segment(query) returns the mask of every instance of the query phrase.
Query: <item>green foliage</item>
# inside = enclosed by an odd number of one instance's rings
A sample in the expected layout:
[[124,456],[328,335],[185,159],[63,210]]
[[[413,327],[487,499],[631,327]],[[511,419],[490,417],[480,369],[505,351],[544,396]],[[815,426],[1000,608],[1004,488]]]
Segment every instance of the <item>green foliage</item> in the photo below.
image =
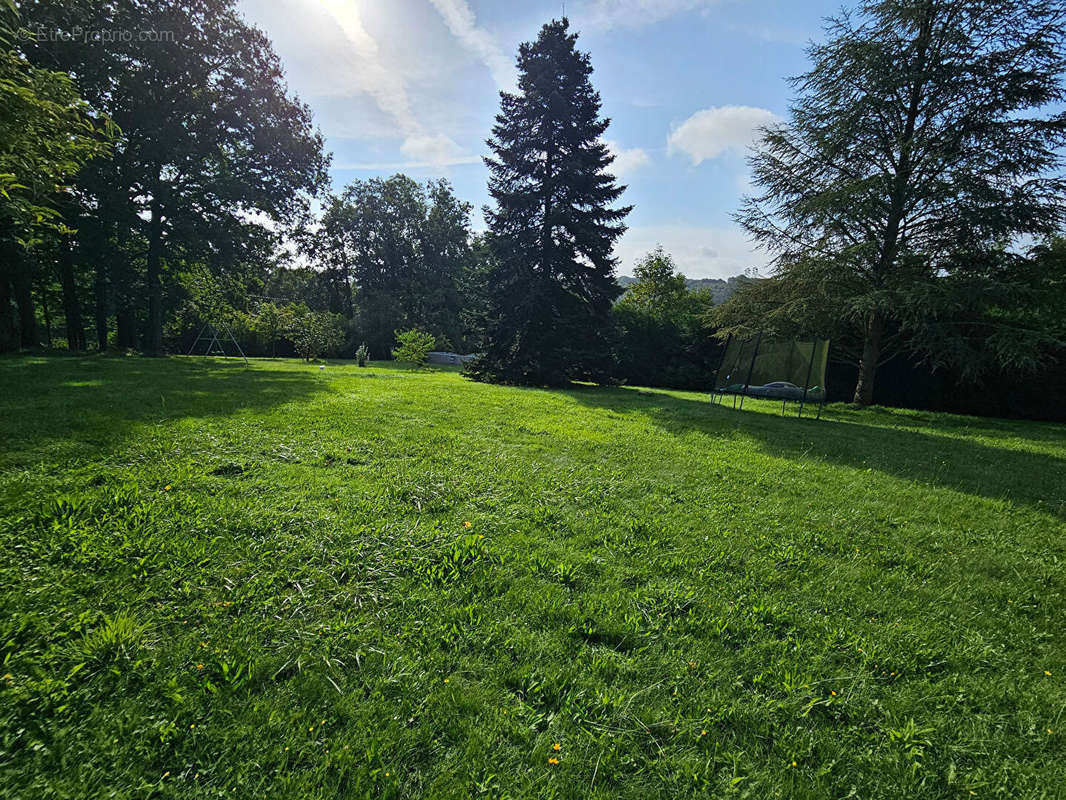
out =
[[254,331],[264,339],[270,350],[272,356],[276,354],[276,343],[282,336],[291,332],[296,324],[298,319],[310,312],[305,306],[292,303],[285,305],[279,305],[274,303],[266,302],[260,305],[255,314],[252,325]]
[[298,355],[307,361],[327,355],[336,355],[345,342],[345,330],[343,317],[337,314],[311,311],[295,316],[292,326],[292,337]]
[[358,367],[366,367],[369,359],[369,349],[365,342],[360,344],[359,348],[356,350],[355,357]]
[[107,156],[114,127],[93,117],[68,74],[36,68],[16,53],[5,48],[0,51],[0,140],[5,144],[0,151],[0,246],[12,247],[12,240],[22,247],[32,246],[47,228],[63,230],[63,221],[58,202],[83,165],[92,158]]
[[397,360],[421,367],[425,366],[428,360],[428,353],[434,349],[436,341],[434,335],[415,329],[404,331],[395,331],[395,338],[398,346],[392,350],[392,354]]
[[70,2],[62,0],[27,0],[19,5],[25,17],[41,28],[69,31],[86,29],[170,32],[170,39],[133,35],[95,46],[55,46],[48,42],[23,42],[26,57],[37,66],[78,75],[78,87],[94,112],[112,118],[122,133],[110,158],[100,159],[79,175],[78,188],[95,218],[90,235],[98,237],[124,262],[109,276],[122,305],[143,313],[146,351],[160,353],[171,270],[166,265],[181,260],[210,264],[218,272],[261,260],[261,240],[300,230],[309,219],[311,198],[328,181],[322,136],[313,126],[310,109],[289,94],[278,59],[265,35],[246,21],[234,0],[133,0]]
[[749,400],[743,413],[708,405],[705,393],[586,387],[541,392],[466,381],[453,372],[339,365],[322,374],[294,361],[254,360],[249,368],[218,360],[20,357],[0,362],[0,797],[342,798],[543,797],[634,800],[699,797],[800,798],[1050,798],[1066,783],[1062,710],[1066,702],[1066,476],[1063,426],[829,405],[819,423],[780,418],[780,404]]
[[[904,0],[869,0],[858,11],[828,22],[826,42],[810,47],[811,70],[793,81],[798,94],[787,123],[768,129],[751,164],[758,195],[748,199],[738,218],[758,242],[773,251],[777,273],[771,314],[805,328],[850,327],[837,349],[860,364],[855,402],[871,403],[877,364],[899,351],[914,350],[935,364],[967,368],[1022,366],[1048,360],[1048,330],[1060,315],[1025,315],[1028,274],[1024,259],[1010,255],[1007,246],[1025,236],[1047,237],[1063,224],[1065,117],[1052,109],[1066,98],[1061,76],[1065,65],[1066,13],[1061,4],[1032,0],[941,0],[918,4]],[[998,327],[992,320],[1005,312],[1019,326],[996,342]],[[966,360],[984,348],[999,359]]]
[[333,197],[323,216],[321,230],[311,244],[310,254],[320,265],[328,287],[330,308],[354,319],[359,336],[367,341],[372,353],[387,354],[395,330],[417,327],[458,343],[465,338],[463,315],[466,302],[460,286],[471,260],[469,221],[471,205],[457,199],[450,185],[444,179],[421,184],[399,173],[386,179],[376,178],[352,182],[339,197]]
[[705,319],[713,305],[711,293],[705,290],[693,291],[687,288],[685,277],[677,272],[671,257],[660,246],[646,255],[635,267],[636,280],[613,308],[612,315],[621,332],[618,348],[618,376],[629,383],[680,388],[703,388],[708,385],[718,360],[719,348],[706,327]]
[[490,173],[489,192],[496,204],[486,211],[492,260],[488,278],[483,351],[470,373],[485,381],[540,385],[562,385],[573,379],[611,380],[615,330],[610,315],[612,301],[621,293],[614,277],[613,245],[626,229],[623,221],[631,208],[615,205],[624,190],[609,171],[613,158],[602,138],[609,121],[600,117],[601,100],[591,84],[592,66],[588,55],[577,50],[576,38],[565,19],[544,24],[537,41],[520,45],[518,94],[501,93],[501,108],[488,143],[494,155],[486,160]]
[[634,270],[635,283],[628,288],[626,293],[619,302],[641,310],[667,316],[683,311],[689,296],[684,275],[677,271],[673,259],[660,245],[643,257],[637,264]]

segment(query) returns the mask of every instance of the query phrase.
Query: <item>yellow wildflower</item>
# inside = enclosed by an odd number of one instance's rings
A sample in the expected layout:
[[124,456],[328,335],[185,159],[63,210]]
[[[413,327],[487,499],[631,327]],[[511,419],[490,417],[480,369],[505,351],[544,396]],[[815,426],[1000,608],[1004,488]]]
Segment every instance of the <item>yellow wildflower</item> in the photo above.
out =
[[558,758],[552,757],[548,759],[548,764],[551,765],[557,765],[560,763]]

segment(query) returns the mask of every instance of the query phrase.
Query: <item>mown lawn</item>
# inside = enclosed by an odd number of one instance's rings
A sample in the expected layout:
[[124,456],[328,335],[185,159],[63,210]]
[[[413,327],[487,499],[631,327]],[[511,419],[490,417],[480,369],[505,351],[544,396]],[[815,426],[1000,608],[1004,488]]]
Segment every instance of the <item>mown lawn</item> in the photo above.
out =
[[697,393],[585,387],[556,391],[490,387],[452,373],[290,362],[19,357],[0,360],[0,796],[8,798],[664,797],[1066,797],[1066,429],[1060,426],[830,406],[821,421],[780,417],[776,404],[715,407]]

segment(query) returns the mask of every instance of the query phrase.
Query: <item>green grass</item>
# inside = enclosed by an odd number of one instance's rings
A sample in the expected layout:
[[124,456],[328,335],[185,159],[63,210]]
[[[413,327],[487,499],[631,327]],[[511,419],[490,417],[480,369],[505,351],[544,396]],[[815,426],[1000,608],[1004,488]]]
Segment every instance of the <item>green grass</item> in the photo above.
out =
[[1062,426],[829,406],[821,421],[779,417],[779,405],[754,403],[737,413],[694,393],[585,387],[554,391],[485,386],[450,372],[288,362],[23,357],[0,360],[0,795],[6,798],[665,797],[1066,797],[1066,433]]

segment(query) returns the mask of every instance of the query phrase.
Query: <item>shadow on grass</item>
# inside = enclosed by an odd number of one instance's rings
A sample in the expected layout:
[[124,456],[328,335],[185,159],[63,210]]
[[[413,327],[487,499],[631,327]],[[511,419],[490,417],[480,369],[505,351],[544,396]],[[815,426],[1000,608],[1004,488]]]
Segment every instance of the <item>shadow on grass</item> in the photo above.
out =
[[50,449],[49,457],[87,455],[87,450],[105,451],[122,440],[135,425],[192,418],[221,418],[242,410],[266,411],[276,406],[309,396],[323,387],[317,370],[272,370],[268,363],[249,367],[237,359],[169,358],[163,359],[105,356],[54,358],[36,356],[0,358],[0,464],[31,464],[42,449]]
[[[906,419],[907,428],[887,426],[897,424],[891,413],[835,407],[826,410],[821,420],[791,417],[713,405],[708,399],[698,400],[654,390],[577,386],[562,392],[583,405],[645,415],[661,429],[675,435],[696,431],[712,436],[748,436],[758,441],[763,453],[793,459],[808,458],[861,470],[870,469],[906,480],[992,499],[1005,499],[1066,520],[1066,437],[1042,423],[1010,423],[976,419],[961,432],[956,417],[949,418],[950,435],[935,435],[926,429],[941,427],[942,415],[930,415],[930,421]],[[977,437],[996,439],[1009,437],[1063,445],[1063,456],[1031,451],[979,441]],[[1028,436],[1031,425],[1036,435]]]

